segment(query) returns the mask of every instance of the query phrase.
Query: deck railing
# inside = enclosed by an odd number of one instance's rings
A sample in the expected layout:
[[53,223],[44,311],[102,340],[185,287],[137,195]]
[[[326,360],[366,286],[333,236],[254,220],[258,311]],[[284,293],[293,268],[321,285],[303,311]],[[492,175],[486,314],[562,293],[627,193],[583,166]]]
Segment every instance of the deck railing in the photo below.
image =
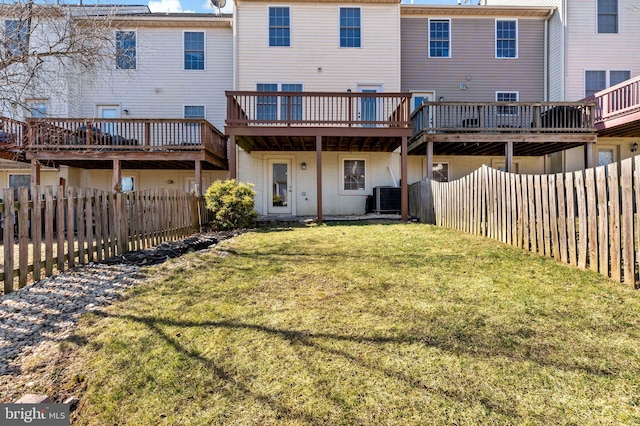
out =
[[0,147],[4,148],[9,147],[15,148],[23,146],[27,132],[27,124],[23,122],[4,117],[0,117]]
[[434,133],[575,133],[583,133],[594,132],[594,102],[585,101],[581,102],[535,102],[488,102],[484,103],[462,102],[423,102],[411,115],[414,136],[425,132]]
[[29,135],[26,149],[30,151],[55,150],[75,150],[134,151],[189,151],[205,149],[223,159],[227,157],[227,145],[225,136],[206,120],[198,119],[89,119],[55,118],[28,119]]
[[610,119],[626,115],[640,111],[640,75],[599,92],[586,100],[594,100],[597,104],[595,111],[595,122],[598,124]]
[[341,92],[337,93],[321,92],[274,92],[235,91],[226,93],[228,104],[226,125],[231,126],[282,126],[289,127],[320,126],[347,127],[396,127],[409,128],[411,124],[409,117],[409,107],[411,95],[407,93],[357,93]]

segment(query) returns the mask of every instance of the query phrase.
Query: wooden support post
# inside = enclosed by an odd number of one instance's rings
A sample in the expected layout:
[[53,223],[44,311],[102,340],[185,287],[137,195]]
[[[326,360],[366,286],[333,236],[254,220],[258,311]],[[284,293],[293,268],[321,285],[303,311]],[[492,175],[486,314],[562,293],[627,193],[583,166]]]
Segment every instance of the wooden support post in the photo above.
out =
[[589,142],[585,144],[584,155],[585,155],[585,159],[584,163],[585,169],[594,167],[593,148],[593,144]]
[[323,222],[322,207],[322,136],[316,136],[316,164],[317,200],[317,223],[320,224]]
[[426,149],[426,177],[430,179],[433,179],[433,142],[427,142]]
[[233,133],[232,135],[230,135],[229,158],[229,179],[237,179],[236,153],[236,137]]
[[121,164],[120,160],[114,158],[113,163],[113,174],[112,187],[114,191],[119,192],[121,191]]
[[511,173],[513,172],[513,142],[510,141],[505,144],[505,164],[506,172]]
[[407,159],[408,143],[408,138],[405,136],[402,137],[401,156],[401,214],[403,223],[408,221],[408,169]]
[[39,161],[35,159],[31,159],[31,186],[41,185],[40,184],[40,175],[41,167]]
[[200,197],[203,193],[202,188],[202,163],[200,160],[196,160],[195,163],[195,193],[196,197]]

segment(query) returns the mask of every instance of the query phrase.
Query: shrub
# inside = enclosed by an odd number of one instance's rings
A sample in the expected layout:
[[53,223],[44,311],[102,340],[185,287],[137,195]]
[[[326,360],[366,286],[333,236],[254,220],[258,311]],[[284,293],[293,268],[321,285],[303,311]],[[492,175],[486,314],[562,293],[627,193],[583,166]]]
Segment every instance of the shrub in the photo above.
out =
[[213,212],[214,218],[211,225],[218,229],[232,229],[249,227],[257,216],[257,212],[254,209],[254,198],[256,193],[253,188],[253,184],[247,184],[238,182],[234,179],[231,180],[219,181],[214,182],[207,190],[205,195],[206,205],[209,210]]

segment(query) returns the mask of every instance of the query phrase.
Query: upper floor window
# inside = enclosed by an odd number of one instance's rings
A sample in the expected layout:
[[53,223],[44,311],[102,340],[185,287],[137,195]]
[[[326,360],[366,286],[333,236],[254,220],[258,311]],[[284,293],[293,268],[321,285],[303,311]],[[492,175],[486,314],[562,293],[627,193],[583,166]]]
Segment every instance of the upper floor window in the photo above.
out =
[[205,32],[192,32],[184,31],[184,70],[205,70]]
[[345,7],[340,7],[340,47],[361,47],[361,8]]
[[585,97],[589,97],[600,91],[612,86],[616,85],[631,78],[631,72],[627,70],[587,70],[585,73]]
[[496,58],[517,58],[518,52],[517,53],[518,42],[517,38],[518,32],[516,20],[496,20]]
[[116,31],[116,67],[119,69],[136,69],[136,31]]
[[290,7],[269,7],[269,46],[290,46]]
[[[517,102],[519,97],[519,92],[496,92],[496,102]],[[518,115],[518,106],[509,106],[501,105],[497,107],[497,115]]]
[[451,57],[450,48],[450,20],[429,20],[429,57],[443,57],[447,58]]
[[19,55],[25,53],[27,49],[26,42],[27,44],[27,37],[28,25],[27,21],[19,20],[5,20],[5,26],[6,48],[10,55]]
[[618,0],[597,0],[597,33],[618,33]]

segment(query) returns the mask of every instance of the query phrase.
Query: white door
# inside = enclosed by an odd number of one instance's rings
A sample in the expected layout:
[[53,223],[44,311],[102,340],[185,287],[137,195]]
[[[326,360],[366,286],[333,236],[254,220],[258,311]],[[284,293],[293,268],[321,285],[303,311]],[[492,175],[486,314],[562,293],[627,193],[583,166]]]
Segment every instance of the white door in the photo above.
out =
[[[358,114],[359,121],[363,122],[362,127],[375,127],[378,125],[372,122],[383,120],[384,110],[384,105],[382,98],[368,97],[362,97],[358,105],[359,109]],[[357,85],[357,91],[361,93],[377,93],[382,92],[382,85]]]
[[291,165],[292,163],[290,159],[284,159],[282,160],[274,159],[268,161],[268,165],[267,212],[269,214],[292,214],[292,174]]
[[[428,129],[433,128],[433,111],[430,111],[428,106],[418,112],[413,118],[414,124],[414,131],[418,131],[422,130],[429,131]],[[434,100],[434,96],[433,92],[421,93],[415,92],[412,93],[411,108],[411,114],[413,114],[421,105],[423,101],[430,102]]]
[[[120,118],[120,110],[119,106],[115,105],[98,105],[98,114],[99,118],[110,119],[115,119]],[[108,134],[114,136],[117,134],[116,129],[116,124],[109,122],[104,122],[99,126],[102,133]]]

